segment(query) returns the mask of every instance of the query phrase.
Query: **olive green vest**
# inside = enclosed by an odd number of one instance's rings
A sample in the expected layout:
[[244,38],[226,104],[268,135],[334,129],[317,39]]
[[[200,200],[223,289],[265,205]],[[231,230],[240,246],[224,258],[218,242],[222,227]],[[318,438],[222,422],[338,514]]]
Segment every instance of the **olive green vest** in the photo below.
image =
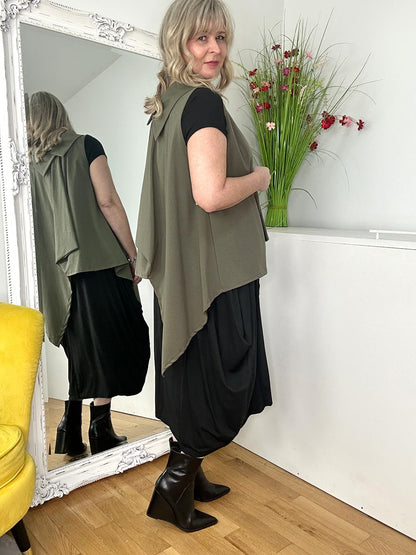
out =
[[[266,274],[265,243],[267,235],[260,209],[257,193],[231,208],[211,213],[206,212],[196,204],[193,198],[186,147],[181,128],[181,116],[186,103],[194,88],[174,82],[163,96],[163,112],[161,117],[152,121],[149,139],[146,166],[141,196],[136,243],[138,248],[136,274],[150,279],[159,302],[163,324],[162,357],[162,373],[186,350],[191,338],[205,325],[207,318],[207,310],[214,299],[221,293],[246,284]],[[250,173],[253,167],[250,147],[229,114],[225,111],[227,127],[227,177],[239,177]]]
[[62,142],[50,150],[40,163],[30,163],[30,171],[38,282],[40,308],[44,315],[46,331],[51,342],[56,345],[60,345],[69,317],[71,302],[71,291],[70,276],[81,272],[94,271],[114,267],[118,275],[132,280],[125,253],[104,217],[97,203],[89,172],[89,165],[85,154],[84,143],[85,137],[67,130],[61,135]]

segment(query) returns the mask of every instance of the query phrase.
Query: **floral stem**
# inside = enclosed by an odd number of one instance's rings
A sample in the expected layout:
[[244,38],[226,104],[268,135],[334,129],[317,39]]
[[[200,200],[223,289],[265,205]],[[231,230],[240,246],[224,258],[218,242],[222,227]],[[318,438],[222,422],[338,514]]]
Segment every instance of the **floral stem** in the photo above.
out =
[[287,212],[287,204],[285,205],[274,206],[269,204],[267,209],[266,220],[266,226],[271,227],[288,227]]

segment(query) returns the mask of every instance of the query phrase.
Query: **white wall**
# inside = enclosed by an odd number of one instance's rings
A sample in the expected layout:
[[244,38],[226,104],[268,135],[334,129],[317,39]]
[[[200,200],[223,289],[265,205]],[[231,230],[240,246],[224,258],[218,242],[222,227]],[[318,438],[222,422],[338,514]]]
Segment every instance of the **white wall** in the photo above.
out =
[[65,104],[75,130],[79,133],[92,135],[101,141],[105,149],[115,185],[126,210],[133,233],[136,232],[139,201],[146,156],[149,128],[147,124],[148,118],[143,109],[144,98],[152,94],[156,85],[156,74],[160,66],[160,61],[130,53],[125,51],[120,58],[69,100]]
[[322,162],[305,165],[297,176],[295,186],[305,188],[312,193],[318,205],[317,210],[308,196],[301,192],[292,192],[289,209],[289,225],[300,226],[357,229],[378,228],[416,230],[416,193],[413,162],[416,142],[412,121],[416,88],[416,76],[409,59],[414,49],[414,25],[416,18],[416,4],[411,0],[403,0],[395,3],[385,0],[352,0],[345,2],[330,0],[298,0],[284,3],[289,29],[300,15],[314,24],[319,20],[324,23],[333,8],[333,13],[326,44],[347,43],[341,50],[346,57],[345,76],[360,68],[367,55],[371,55],[363,77],[365,81],[378,80],[364,89],[371,95],[374,103],[359,94],[348,106],[346,111],[367,121],[365,129],[360,132],[340,128],[327,131],[322,145],[339,155],[347,173],[339,161],[324,158]]
[[416,244],[410,249],[393,248],[391,244],[375,244],[375,239],[362,241],[340,236],[320,239],[303,233],[304,228],[299,228],[300,235],[272,231],[268,247],[269,273],[261,282],[262,314],[274,403],[260,415],[251,416],[237,438],[237,442],[319,488],[416,539],[416,448],[414,427],[416,420],[416,344],[414,338],[416,323],[416,291],[414,287],[416,268]]

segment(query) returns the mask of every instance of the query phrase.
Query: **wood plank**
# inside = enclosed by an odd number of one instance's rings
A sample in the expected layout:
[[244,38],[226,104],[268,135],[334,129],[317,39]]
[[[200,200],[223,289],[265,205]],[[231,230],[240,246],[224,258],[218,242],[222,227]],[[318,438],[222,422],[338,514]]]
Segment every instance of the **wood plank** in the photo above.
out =
[[350,523],[346,520],[335,515],[329,511],[321,507],[309,499],[302,496],[300,496],[292,502],[293,507],[302,510],[302,512],[312,516],[315,521],[321,522],[323,526],[337,534],[337,536],[342,537],[351,544],[360,544],[369,538],[370,536],[367,532]]
[[307,555],[307,552],[302,549],[299,547],[293,544],[291,544],[279,552],[279,555]]
[[96,534],[111,551],[113,554],[122,555],[147,555],[148,552],[141,548],[141,544],[136,542],[131,536],[130,534],[127,534],[125,529],[114,523],[107,524],[95,530]]
[[307,544],[303,543],[306,538],[302,537],[302,543],[294,541],[293,534],[294,527],[317,540],[323,545],[336,553],[350,555],[354,554],[356,555],[365,553],[360,546],[346,538],[344,532],[340,534],[341,523],[337,521],[337,527],[332,528],[321,520],[314,518],[313,514],[300,510],[295,503],[277,499],[267,505],[275,512],[281,523],[281,534],[303,549],[307,550]]
[[[60,528],[50,519],[43,506],[30,509],[25,517],[25,525],[27,529],[29,537],[31,541],[34,553],[41,555],[42,553],[58,555],[80,555],[81,551],[75,547],[71,541],[66,536],[62,534]],[[40,549],[36,548],[40,545]]]
[[416,555],[416,542],[408,537],[399,535],[396,542],[393,537],[387,539],[372,536],[361,545],[367,555]]
[[[83,519],[87,523],[90,528],[97,528],[110,523],[109,516],[99,508],[96,497],[93,494],[92,498],[86,494],[85,488],[80,488],[76,490],[73,490],[70,494],[70,498],[65,499],[67,505],[76,506],[77,515]],[[109,495],[107,498],[111,498]]]
[[[115,555],[85,522],[78,516],[76,506],[71,506],[70,496],[64,498],[51,501],[42,506],[43,509],[52,522],[58,527],[62,535],[66,537],[82,554],[87,553],[100,553],[100,555]],[[55,507],[59,502],[59,508]]]
[[257,545],[260,553],[266,553],[278,552],[290,543],[280,532],[275,522],[274,516],[274,512],[260,503],[253,501],[247,501],[245,494],[235,491],[228,494],[221,505],[219,504],[210,512],[220,520],[224,515],[240,526],[237,530],[226,536],[231,543],[244,552],[245,543],[250,551]]
[[203,466],[208,478],[217,483],[223,483],[231,486],[231,493],[211,503],[196,503],[196,507],[217,517],[218,524],[205,530],[190,534],[185,533],[168,523],[147,517],[146,512],[156,480],[166,466],[167,456],[83,487],[60,499],[56,499],[30,510],[25,520],[36,555],[97,555],[132,553],[139,555],[212,555],[264,555],[275,553],[282,555],[416,555],[416,542],[382,524],[280,468],[235,444],[231,444],[205,458]]

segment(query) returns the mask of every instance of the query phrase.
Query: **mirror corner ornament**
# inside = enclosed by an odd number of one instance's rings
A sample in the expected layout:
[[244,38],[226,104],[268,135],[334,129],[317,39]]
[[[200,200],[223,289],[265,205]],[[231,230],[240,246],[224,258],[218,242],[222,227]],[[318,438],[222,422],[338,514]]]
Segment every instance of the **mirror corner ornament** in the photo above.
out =
[[58,482],[59,483],[53,483],[44,476],[38,476],[36,479],[36,483],[34,496],[32,500],[32,506],[40,505],[49,500],[56,497],[60,497],[61,498],[65,495],[69,494],[69,489],[66,484]]
[[9,24],[10,20],[16,18],[20,13],[22,11],[29,9],[33,7],[38,7],[41,0],[3,0],[0,4],[0,29],[3,31],[9,31]]
[[132,25],[119,22],[95,13],[90,15],[91,20],[92,19],[94,23],[98,25],[98,35],[101,37],[113,42],[122,43],[126,32],[134,31],[134,27]]
[[13,182],[12,191],[13,195],[17,195],[20,191],[20,187],[24,185],[28,187],[30,182],[29,177],[28,167],[29,169],[28,158],[25,153],[21,154],[17,149],[14,141],[10,138],[9,140],[11,156],[13,167]]

